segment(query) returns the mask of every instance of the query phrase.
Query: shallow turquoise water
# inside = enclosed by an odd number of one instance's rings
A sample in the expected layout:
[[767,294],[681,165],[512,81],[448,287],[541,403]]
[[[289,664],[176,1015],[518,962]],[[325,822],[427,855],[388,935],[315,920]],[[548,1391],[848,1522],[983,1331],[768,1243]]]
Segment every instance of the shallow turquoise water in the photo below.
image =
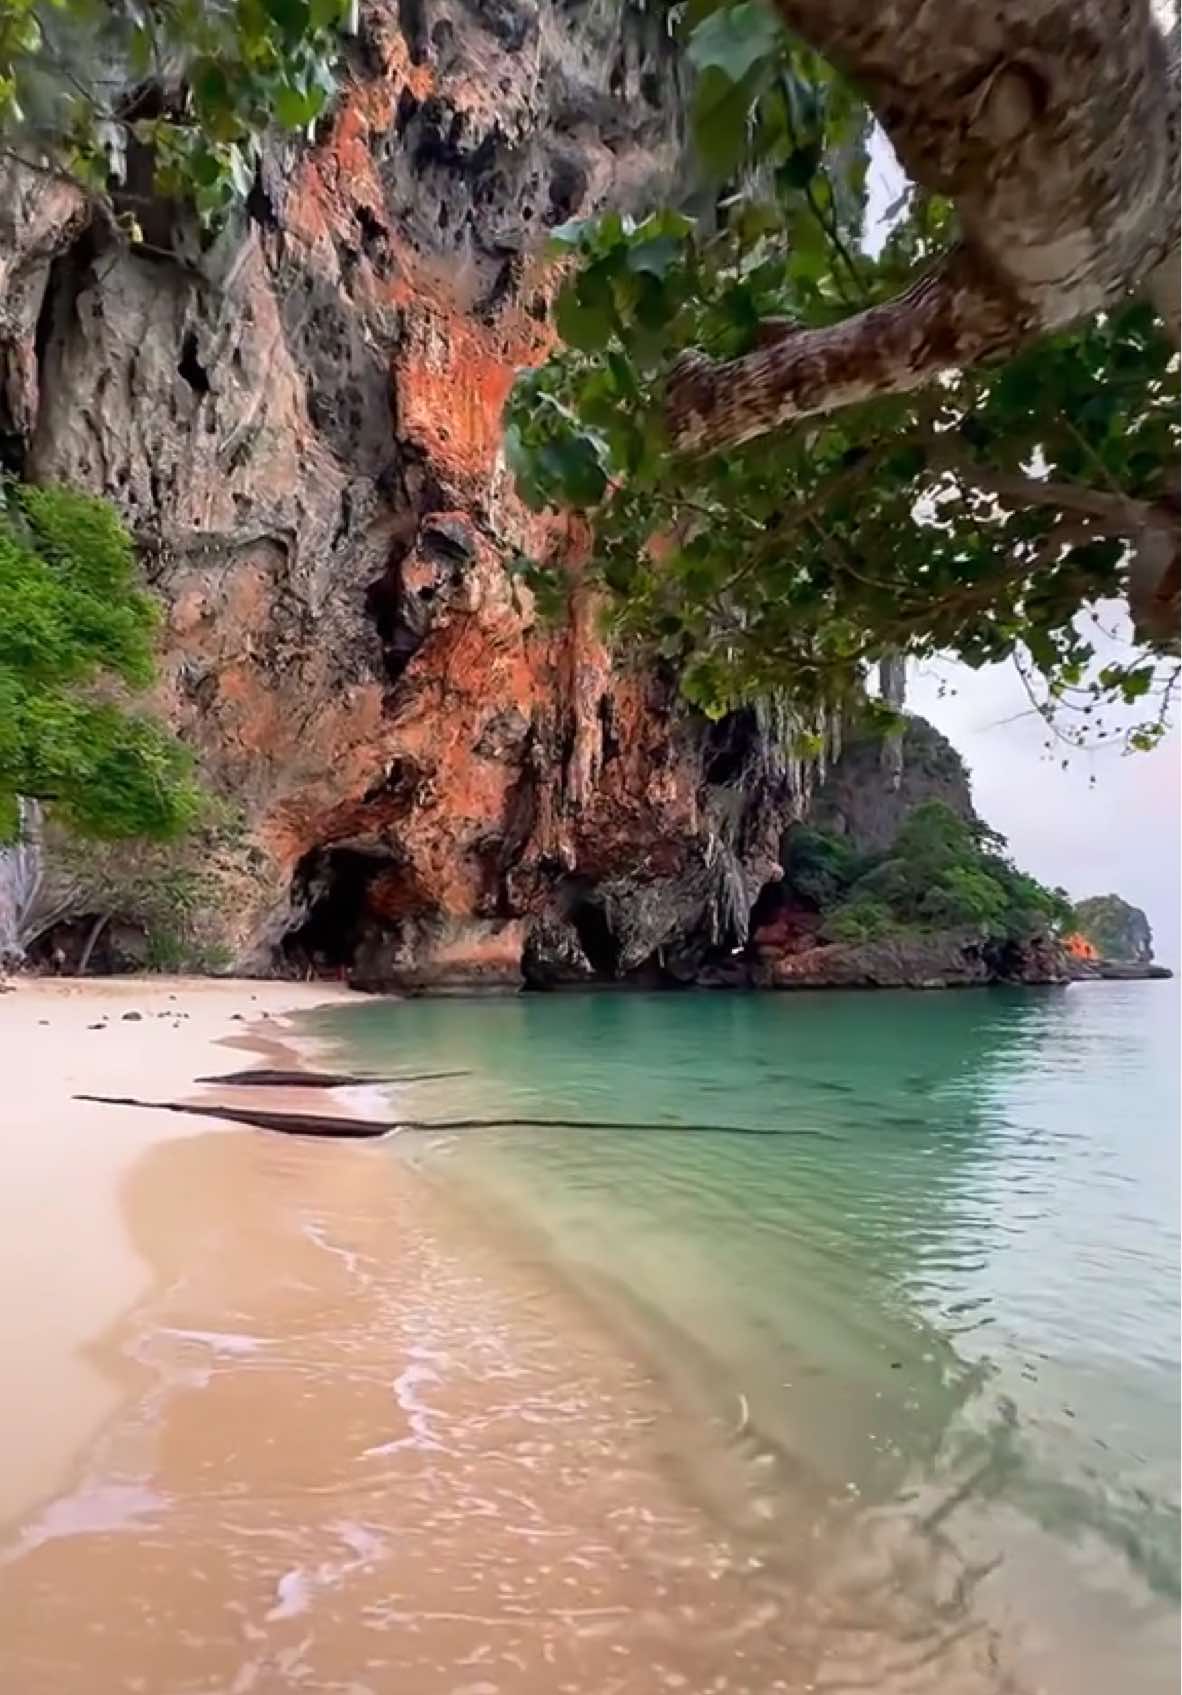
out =
[[[391,1095],[408,1117],[574,1117],[647,1123],[644,1131],[514,1128],[396,1136],[388,1146],[531,1244],[560,1285],[653,1362],[692,1419],[753,1460],[776,1455],[774,1488],[793,1492],[813,1546],[824,1550],[884,1532],[955,1546],[984,1617],[1023,1634],[1035,1687],[1172,1689],[1178,1576],[1178,996],[1174,983],[927,995],[568,995],[369,1003],[316,1015],[315,1029],[353,1063],[379,1071],[464,1069],[470,1076],[397,1088]],[[688,1133],[702,1123],[777,1134]],[[693,1484],[709,1494],[708,1459]]]

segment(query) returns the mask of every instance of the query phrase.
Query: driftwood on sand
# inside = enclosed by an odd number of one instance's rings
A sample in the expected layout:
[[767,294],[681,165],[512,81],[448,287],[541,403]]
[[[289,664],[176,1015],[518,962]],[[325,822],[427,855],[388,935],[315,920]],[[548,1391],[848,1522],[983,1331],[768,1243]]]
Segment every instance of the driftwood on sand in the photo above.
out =
[[534,1128],[680,1134],[800,1135],[833,1139],[825,1131],[704,1123],[661,1123],[556,1117],[538,1118],[525,1116],[448,1118],[425,1121],[409,1119],[378,1120],[272,1111],[247,1107],[232,1107],[79,1094],[77,1100],[189,1114],[290,1134],[328,1138],[357,1139],[375,1138],[397,1130],[435,1132],[506,1128]]
[[328,1088],[374,1084],[380,1085],[452,1078],[470,1075],[468,1071],[454,1070],[420,1073],[394,1074],[383,1076],[344,1074],[288,1069],[253,1068],[222,1075],[201,1077],[196,1082],[214,1085]]

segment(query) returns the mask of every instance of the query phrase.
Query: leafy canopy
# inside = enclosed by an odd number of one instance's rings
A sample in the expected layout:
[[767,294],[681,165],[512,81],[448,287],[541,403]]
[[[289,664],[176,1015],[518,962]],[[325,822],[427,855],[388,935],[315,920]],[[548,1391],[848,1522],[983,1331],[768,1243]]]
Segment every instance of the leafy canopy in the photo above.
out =
[[[693,457],[671,452],[665,420],[665,384],[678,358],[690,352],[731,360],[797,331],[829,325],[904,290],[956,236],[950,204],[909,190],[902,216],[877,254],[863,250],[870,115],[846,83],[756,0],[694,0],[679,11],[686,51],[696,73],[692,118],[701,178],[690,212],[667,207],[638,222],[613,212],[554,230],[551,247],[567,264],[552,316],[563,347],[545,365],[520,375],[506,408],[506,450],[520,493],[531,508],[583,508],[592,518],[591,580],[604,590],[608,626],[619,638],[678,663],[687,697],[712,716],[779,689],[814,711],[860,698],[867,667],[885,652],[921,658],[950,650],[974,668],[1013,657],[1039,710],[1078,706],[1060,734],[1079,742],[1123,734],[1137,748],[1158,739],[1176,672],[1148,648],[1100,669],[1079,612],[1124,592],[1129,551],[1145,524],[1167,524],[1179,444],[1177,362],[1151,309],[1133,302],[1070,333],[1049,337],[1003,366],[955,373],[920,395],[888,395],[763,436],[741,447]],[[564,573],[548,562],[517,561],[527,583],[554,605]],[[1107,704],[1141,702],[1145,712],[1130,732],[1103,722]]]
[[154,678],[153,649],[158,622],[155,604],[136,586],[131,538],[108,503],[61,488],[6,487],[0,514],[0,841],[14,838],[19,828],[19,797],[45,801],[62,824],[85,835],[110,839],[137,836],[168,838],[183,832],[196,816],[198,801],[187,754],[158,721],[123,705],[126,692],[146,689]]
[[[138,149],[150,163],[153,189],[172,198],[192,197],[205,222],[213,222],[253,185],[261,136],[271,120],[291,131],[305,131],[319,118],[333,90],[341,29],[356,28],[356,0],[0,0],[0,140],[4,152],[68,174],[100,199],[127,179],[129,158]],[[123,215],[130,233],[137,234],[134,204]]]
[[848,838],[808,826],[798,826],[789,835],[785,871],[785,889],[796,900],[824,915],[820,934],[829,941],[862,941],[903,929],[924,931],[975,926],[997,941],[1023,941],[1070,927],[1073,909],[1061,891],[1049,889],[1017,869],[1005,855],[1003,840],[980,825],[968,822],[941,801],[929,801],[911,810],[886,853],[861,855]]

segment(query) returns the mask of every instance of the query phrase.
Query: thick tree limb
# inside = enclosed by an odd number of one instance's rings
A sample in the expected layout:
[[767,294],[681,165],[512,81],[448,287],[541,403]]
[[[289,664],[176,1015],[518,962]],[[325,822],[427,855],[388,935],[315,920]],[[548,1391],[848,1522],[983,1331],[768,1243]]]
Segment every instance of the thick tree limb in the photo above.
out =
[[998,279],[984,289],[973,259],[959,247],[947,261],[895,300],[865,310],[833,326],[789,335],[738,359],[721,364],[697,353],[681,358],[666,390],[668,413],[676,445],[686,452],[739,444],[797,419],[840,409],[886,392],[908,392],[927,386],[942,370],[975,364],[1016,344],[1028,332],[1016,333],[1015,326],[1022,323],[1021,309]]
[[710,450],[747,440],[794,419],[835,410],[878,393],[915,391],[948,366],[967,366],[1013,350],[1037,334],[1069,325],[1154,279],[1154,294],[1162,301],[1172,281],[1165,267],[1178,242],[1178,115],[1171,53],[1146,0],[826,0],[777,0],[786,22],[842,69],[862,89],[913,181],[953,198],[964,238],[941,266],[904,295],[830,328],[803,332],[724,365],[688,355],[669,384],[670,433],[682,450]]
[[1032,507],[1048,507],[1070,516],[1088,519],[1095,534],[1132,540],[1148,527],[1178,531],[1178,517],[1167,504],[1140,500],[1121,493],[1054,479],[1043,479],[982,465],[952,449],[938,448],[933,454],[931,463],[952,473],[963,483],[981,493],[991,495],[1011,511]]

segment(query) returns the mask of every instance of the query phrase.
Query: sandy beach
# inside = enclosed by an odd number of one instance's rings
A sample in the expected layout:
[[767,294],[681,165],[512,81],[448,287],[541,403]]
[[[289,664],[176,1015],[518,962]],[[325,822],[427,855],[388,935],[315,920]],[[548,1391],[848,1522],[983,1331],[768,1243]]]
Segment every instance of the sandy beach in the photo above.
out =
[[[786,1645],[767,1636],[781,1606],[747,1557],[664,1465],[688,1447],[659,1383],[557,1293],[529,1250],[494,1240],[431,1192],[379,1142],[318,1141],[73,1100],[77,1092],[196,1098],[195,1077],[240,1068],[245,1046],[275,1064],[292,1038],[283,1015],[333,998],[322,986],[126,981],[30,984],[0,998],[9,1154],[0,1245],[5,1303],[0,1332],[12,1392],[4,1398],[0,1581],[0,1686],[27,1694],[268,1695],[299,1688],[367,1695],[494,1695],[503,1691],[599,1695],[667,1689],[788,1690]],[[313,1091],[267,1090],[294,1108],[325,1110]]]
[[0,1399],[0,1452],[21,1459],[0,1469],[0,1521],[43,1497],[80,1446],[118,1402],[119,1387],[86,1350],[150,1282],[153,1271],[133,1245],[121,1210],[121,1189],[136,1162],[152,1145],[190,1135],[198,1122],[175,1115],[76,1102],[82,1092],[179,1099],[197,1095],[193,1079],[250,1063],[250,1055],[234,1050],[283,1031],[283,1014],[349,997],[333,985],[156,978],[26,980],[0,998],[0,1076],[3,1080],[6,1171],[0,1190],[0,1348],[6,1361],[18,1361],[21,1392]]
[[[0,1423],[0,1688],[48,1695],[284,1695],[293,1690],[355,1695],[774,1695],[814,1689],[822,1666],[852,1667],[883,1695],[984,1695],[997,1689],[992,1636],[952,1630],[936,1655],[901,1603],[867,1635],[865,1585],[889,1577],[899,1550],[867,1541],[854,1565],[816,1586],[816,1550],[796,1521],[802,1502],[769,1490],[771,1454],[729,1401],[694,1407],[659,1358],[611,1329],[559,1281],[533,1239],[491,1226],[480,1199],[428,1181],[387,1142],[297,1138],[174,1114],[77,1102],[78,1092],[258,1104],[259,1090],[198,1087],[201,1075],[325,1058],[286,1016],[348,994],[318,985],[124,980],[30,984],[0,998],[8,1160],[0,1223],[0,1337],[9,1385]],[[268,1088],[267,1105],[325,1112],[322,1091]]]

